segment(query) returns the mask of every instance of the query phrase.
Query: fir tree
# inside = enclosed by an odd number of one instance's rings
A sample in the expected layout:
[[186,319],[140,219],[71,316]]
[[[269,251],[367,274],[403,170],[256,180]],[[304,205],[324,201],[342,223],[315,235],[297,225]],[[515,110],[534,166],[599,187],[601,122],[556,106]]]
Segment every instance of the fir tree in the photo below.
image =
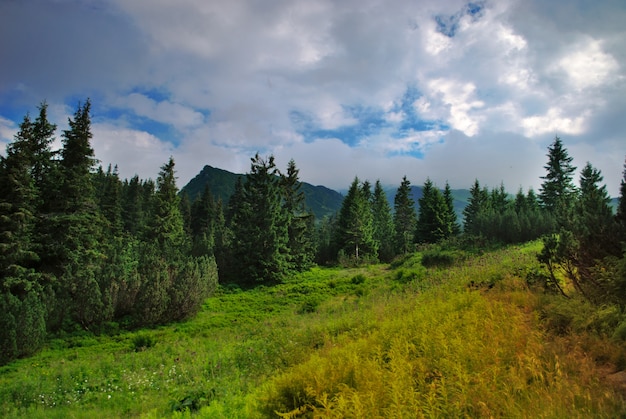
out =
[[304,194],[301,190],[301,184],[299,180],[299,173],[294,160],[290,160],[288,164],[286,174],[281,177],[283,192],[283,206],[288,219],[288,251],[289,263],[294,270],[298,271],[302,271],[307,269],[311,266],[314,255],[311,233],[314,221],[314,216],[306,207]]
[[395,246],[397,253],[405,254],[411,251],[416,227],[417,219],[415,209],[415,204],[411,196],[410,181],[404,176],[394,198],[394,214]]
[[372,200],[373,228],[373,238],[378,244],[378,256],[381,261],[390,262],[394,255],[394,240],[393,242],[394,231],[393,218],[390,206],[383,188],[378,179],[375,184]]
[[33,137],[33,126],[28,116],[26,116],[13,143],[7,146],[7,156],[0,159],[0,365],[18,357],[28,355],[39,349],[46,335],[45,312],[42,298],[41,275],[33,268],[39,257],[34,250],[33,238],[35,223],[36,204],[38,195],[32,176],[34,161],[30,148]]
[[460,232],[460,228],[459,224],[457,220],[457,215],[454,206],[454,199],[452,195],[452,191],[448,182],[446,183],[443,194],[444,199],[446,206],[445,220],[446,228],[446,238],[452,236],[457,236]]
[[238,281],[252,283],[271,283],[280,282],[288,269],[287,257],[288,229],[288,217],[283,207],[280,180],[273,156],[263,160],[258,154],[251,161],[251,171],[246,176],[246,182],[241,187],[240,196],[235,196],[236,201],[232,205],[233,216],[231,222],[231,226],[233,234],[233,255],[240,269]]
[[468,204],[463,210],[464,220],[464,233],[471,235],[481,235],[481,230],[479,220],[480,214],[489,208],[489,194],[486,188],[481,188],[479,181],[476,179],[470,190],[470,196]]
[[539,196],[542,204],[545,209],[557,217],[560,225],[567,226],[570,221],[571,213],[576,194],[576,189],[573,183],[573,174],[576,169],[571,163],[573,159],[568,153],[559,137],[555,137],[554,141],[548,149],[548,163],[544,167],[547,171],[546,175],[541,177],[544,181],[541,186]]
[[53,257],[52,265],[58,280],[56,291],[57,303],[53,318],[54,327],[59,327],[68,320],[74,321],[86,328],[103,320],[104,311],[100,286],[97,281],[98,266],[103,258],[102,249],[103,236],[102,227],[103,223],[96,200],[92,172],[96,160],[90,142],[92,135],[91,130],[90,103],[88,100],[83,106],[79,105],[73,119],[69,118],[69,129],[63,132],[63,146],[61,153],[60,170],[61,180],[55,208],[58,212],[50,220],[50,227],[46,238],[59,246],[51,246],[53,254],[48,256],[49,262]]
[[448,209],[444,198],[440,191],[435,186],[429,178],[424,182],[422,197],[418,200],[419,206],[416,234],[416,242],[421,243],[435,243],[451,235],[451,227],[447,222],[447,213]]
[[367,199],[368,193],[359,183],[359,179],[355,177],[343,202],[339,214],[336,233],[338,246],[341,251],[353,258],[357,263],[364,257],[375,257],[377,250],[373,237],[373,226],[372,213],[370,203]]
[[621,228],[621,241],[626,243],[626,161],[624,167],[622,178],[620,184],[620,192],[617,210],[616,213],[616,219]]

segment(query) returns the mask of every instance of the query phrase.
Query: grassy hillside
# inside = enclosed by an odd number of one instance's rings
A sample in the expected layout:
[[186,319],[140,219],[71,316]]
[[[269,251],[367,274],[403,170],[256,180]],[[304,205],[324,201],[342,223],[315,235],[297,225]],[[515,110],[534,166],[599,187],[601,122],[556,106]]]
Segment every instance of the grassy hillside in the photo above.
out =
[[[626,366],[626,348],[619,334],[610,337],[623,318],[619,310],[609,307],[596,308],[583,302],[534,291],[534,281],[541,273],[534,256],[540,244],[532,244],[476,254],[453,251],[433,251],[412,255],[392,264],[350,269],[315,268],[280,285],[249,290],[227,289],[206,301],[202,311],[190,321],[150,330],[116,333],[112,324],[110,336],[74,336],[55,339],[37,355],[0,368],[0,417],[66,418],[99,417],[182,417],[235,418],[300,417],[619,417],[626,409],[625,397],[606,375]],[[449,262],[450,266],[423,267],[422,258]]]

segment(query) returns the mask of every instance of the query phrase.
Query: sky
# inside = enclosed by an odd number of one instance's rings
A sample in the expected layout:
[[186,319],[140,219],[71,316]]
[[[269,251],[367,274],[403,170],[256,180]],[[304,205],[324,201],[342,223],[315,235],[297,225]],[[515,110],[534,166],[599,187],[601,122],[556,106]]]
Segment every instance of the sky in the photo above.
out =
[[453,0],[0,0],[0,149],[13,139],[19,124],[27,113],[36,117],[41,101],[49,103],[49,119],[58,125],[56,146],[60,144],[62,132],[80,102],[92,101],[92,145],[102,165],[117,164],[121,177],[155,178],[171,155],[175,160],[179,187],[183,186],[207,164],[238,173],[249,172],[252,155],[274,156],[280,170],[293,158],[303,181],[345,190],[355,177],[397,186],[405,175],[416,186],[429,178],[442,188],[447,180],[452,188],[469,188],[476,178],[485,186],[496,187],[503,183],[509,192],[540,188],[549,145],[559,136],[580,170],[588,161],[602,173],[610,195],[618,197],[626,153],[626,8],[624,0],[488,0],[472,2]]

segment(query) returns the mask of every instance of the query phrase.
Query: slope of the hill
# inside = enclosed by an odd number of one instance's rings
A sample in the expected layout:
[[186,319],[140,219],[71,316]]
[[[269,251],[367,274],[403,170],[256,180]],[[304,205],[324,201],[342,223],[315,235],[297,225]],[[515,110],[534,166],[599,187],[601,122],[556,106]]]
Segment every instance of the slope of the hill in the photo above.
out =
[[188,321],[148,330],[115,333],[115,324],[107,336],[77,335],[52,341],[37,355],[0,367],[0,416],[5,418],[172,417],[223,418],[324,417],[621,417],[626,408],[622,393],[603,375],[625,368],[626,350],[622,341],[607,339],[608,326],[623,317],[618,309],[596,306],[536,290],[533,280],[541,272],[535,256],[541,243],[535,243],[476,254],[457,250],[443,250],[452,265],[424,268],[425,257],[438,249],[410,255],[389,265],[374,265],[348,269],[316,268],[291,278],[281,285],[246,290],[226,289],[207,300],[199,314]]

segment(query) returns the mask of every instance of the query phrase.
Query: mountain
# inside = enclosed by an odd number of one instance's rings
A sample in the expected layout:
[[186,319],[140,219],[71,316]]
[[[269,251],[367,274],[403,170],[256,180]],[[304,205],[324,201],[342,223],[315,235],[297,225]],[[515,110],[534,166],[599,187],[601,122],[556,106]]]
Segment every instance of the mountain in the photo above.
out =
[[[221,198],[225,205],[234,191],[237,179],[246,175],[237,174],[207,165],[190,182],[181,189],[181,193],[187,193],[192,202],[199,197],[207,185],[216,200]],[[341,207],[344,196],[339,192],[323,186],[315,186],[302,181],[301,189],[305,196],[306,203],[318,220],[325,216],[337,213]],[[463,217],[462,212],[469,200],[470,192],[466,189],[452,189],[454,209],[457,214],[458,223],[462,224]],[[415,203],[418,212],[418,200],[422,197],[423,187],[411,185],[411,196]],[[398,186],[383,186],[384,191],[391,206],[393,208],[395,194]]]
[[[192,179],[181,189],[181,193],[187,193],[192,202],[201,195],[207,185],[216,200],[221,199],[226,205],[231,196],[234,192],[237,179],[244,176],[243,174],[237,174],[207,165]],[[306,204],[318,220],[323,218],[324,216],[333,214],[339,211],[344,197],[338,192],[323,186],[315,186],[302,181],[301,190],[304,194]]]

